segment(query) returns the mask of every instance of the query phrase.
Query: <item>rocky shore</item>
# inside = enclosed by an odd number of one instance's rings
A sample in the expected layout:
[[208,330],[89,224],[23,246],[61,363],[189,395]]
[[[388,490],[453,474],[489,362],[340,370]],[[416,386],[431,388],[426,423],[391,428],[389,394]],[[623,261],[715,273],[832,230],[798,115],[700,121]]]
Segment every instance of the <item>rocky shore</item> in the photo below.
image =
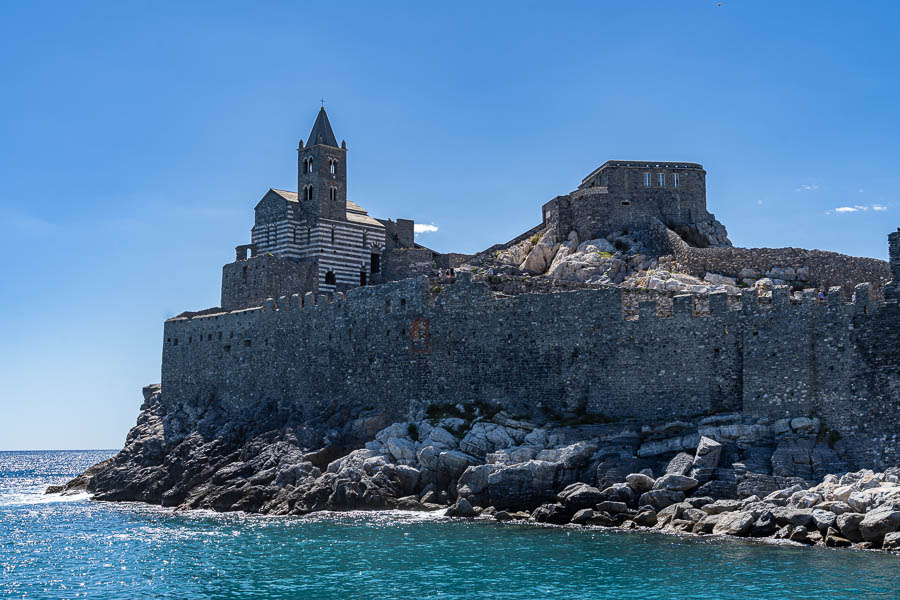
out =
[[186,415],[162,404],[158,386],[148,386],[138,423],[129,433],[124,450],[66,484],[49,488],[50,492],[90,491],[96,500],[148,502],[185,509],[207,509],[296,516],[322,510],[445,510],[446,516],[626,528],[649,528],[682,533],[780,539],[801,544],[900,550],[900,468],[845,472],[840,440],[811,418],[748,421],[737,413],[710,415],[693,420],[662,423],[615,422],[589,415],[558,415],[541,423],[524,421],[484,404],[414,407],[408,420],[382,428],[364,448],[329,446],[311,452],[302,448],[292,427],[254,429],[252,420],[239,428],[205,413],[186,423]]

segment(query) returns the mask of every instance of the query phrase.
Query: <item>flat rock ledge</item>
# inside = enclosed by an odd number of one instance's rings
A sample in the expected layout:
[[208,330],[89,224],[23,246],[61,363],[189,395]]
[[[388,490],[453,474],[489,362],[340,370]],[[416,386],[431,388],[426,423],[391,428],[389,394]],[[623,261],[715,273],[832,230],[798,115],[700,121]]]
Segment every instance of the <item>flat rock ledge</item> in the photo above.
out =
[[290,426],[255,432],[224,421],[210,427],[211,414],[188,416],[161,404],[159,386],[147,386],[142,412],[122,451],[65,484],[48,488],[47,493],[91,492],[95,500],[149,502],[182,510],[206,509],[296,516],[324,510],[444,510],[447,517],[517,520],[560,525],[650,529],[673,533],[778,539],[797,544],[900,551],[900,468],[847,471],[838,447],[817,420],[802,416],[790,419],[749,421],[736,413],[708,416],[698,420],[651,424],[600,422],[582,415],[535,424],[482,405],[414,408],[409,420],[383,427],[363,449],[329,445],[312,452],[302,448]]

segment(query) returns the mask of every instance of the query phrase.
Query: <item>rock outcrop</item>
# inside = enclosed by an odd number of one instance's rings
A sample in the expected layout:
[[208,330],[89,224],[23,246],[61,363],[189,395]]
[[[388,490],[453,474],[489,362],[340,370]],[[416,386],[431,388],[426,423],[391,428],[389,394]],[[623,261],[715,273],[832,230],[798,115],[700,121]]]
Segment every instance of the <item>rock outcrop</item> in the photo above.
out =
[[199,508],[286,515],[328,510],[446,510],[446,516],[465,518],[529,519],[540,523],[633,528],[641,527],[681,533],[780,538],[803,544],[900,549],[900,469],[827,474],[823,471],[842,463],[838,453],[819,436],[820,423],[808,418],[748,421],[735,413],[714,415],[695,421],[596,424],[552,421],[534,424],[484,406],[455,415],[426,417],[422,406],[412,411],[409,421],[394,423],[380,430],[364,448],[304,448],[291,427],[273,427],[263,419],[239,425],[222,419],[212,412],[190,415],[163,405],[159,386],[148,386],[138,423],[129,433],[124,450],[64,485],[51,487],[48,492],[88,491],[98,500],[135,500],[185,509]]

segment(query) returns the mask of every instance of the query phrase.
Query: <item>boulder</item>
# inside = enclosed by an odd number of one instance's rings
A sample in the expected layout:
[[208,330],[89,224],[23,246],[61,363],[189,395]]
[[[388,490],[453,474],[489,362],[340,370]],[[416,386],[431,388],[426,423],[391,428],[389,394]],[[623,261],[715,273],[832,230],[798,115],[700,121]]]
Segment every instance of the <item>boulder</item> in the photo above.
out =
[[858,543],[863,541],[863,537],[860,530],[860,524],[866,515],[859,513],[846,512],[837,516],[836,521],[836,526],[842,537],[847,539],[854,543]]
[[710,479],[715,469],[718,465],[722,451],[723,445],[711,438],[702,435],[691,465],[690,475],[700,482],[704,482]]
[[816,505],[817,509],[830,511],[836,515],[839,515],[848,512],[854,512],[847,503],[840,501],[825,501]]
[[627,475],[625,479],[627,484],[633,491],[639,495],[651,490],[653,487],[655,480],[651,477],[642,473],[634,473]]
[[450,481],[459,478],[466,469],[470,466],[476,465],[481,463],[481,461],[470,455],[457,450],[449,450],[438,453],[435,470],[440,481]]
[[764,511],[754,522],[749,533],[750,536],[755,537],[767,537],[773,535],[778,529],[777,522],[773,514],[769,511]]
[[743,511],[734,511],[736,512],[723,513],[719,518],[712,531],[713,534],[724,534],[736,536],[746,536],[750,532],[755,520],[751,512]]
[[806,527],[812,525],[812,515],[810,510],[804,509],[799,509],[787,507],[775,507],[772,511],[779,526],[788,525],[795,527],[801,526]]
[[599,511],[607,512],[614,515],[628,511],[628,507],[624,502],[608,501],[604,501],[597,503],[595,508]]
[[887,533],[895,532],[900,526],[900,511],[896,510],[890,505],[885,505],[876,508],[868,512],[859,524],[860,532],[864,540],[872,543],[879,544]]
[[639,507],[648,506],[658,511],[672,504],[681,502],[685,499],[685,495],[682,491],[663,489],[654,489],[641,495],[638,502]]
[[882,545],[882,548],[886,550],[900,550],[900,532],[893,532],[885,534]]
[[589,508],[585,508],[576,512],[571,519],[571,523],[585,525],[591,519],[593,519],[594,515],[594,511]]
[[680,452],[670,460],[666,468],[665,473],[667,475],[678,475],[682,476],[686,475],[691,471],[694,461],[694,457],[689,454],[684,452]]
[[471,518],[477,516],[477,512],[467,499],[463,498],[459,498],[452,506],[447,509],[445,515],[449,517],[462,518]]
[[649,509],[644,509],[637,513],[633,518],[633,522],[642,527],[654,527],[657,523],[658,519],[656,511]]
[[862,491],[853,491],[847,498],[847,503],[853,512],[864,513],[871,507],[874,502],[872,494]]
[[829,511],[818,509],[814,509],[811,514],[814,525],[822,534],[827,534],[828,529],[834,527],[836,524],[837,515]]
[[698,481],[694,478],[682,475],[670,474],[665,474],[654,482],[653,490],[669,490],[685,492],[698,486]]
[[617,483],[605,488],[601,493],[601,501],[608,501],[621,502],[629,505],[633,505],[639,496],[625,483]]
[[559,457],[559,461],[565,469],[572,469],[581,468],[587,465],[598,446],[587,442],[582,441],[560,449]]
[[562,504],[556,503],[548,503],[540,506],[533,511],[531,518],[536,521],[541,523],[562,524],[569,522],[569,513]]
[[557,490],[572,482],[573,478],[567,474],[572,472],[562,469],[560,464],[536,460],[512,465],[501,465],[488,476],[487,494],[491,504],[499,508],[525,508],[554,498]]
[[703,505],[701,508],[704,512],[710,515],[714,515],[728,512],[732,512],[740,509],[742,502],[738,500],[716,500],[718,501]]
[[503,426],[492,423],[479,422],[474,424],[471,429],[459,443],[460,450],[473,456],[484,459],[489,452],[493,452],[497,450],[514,446],[515,442]]
[[563,504],[570,510],[577,510],[593,506],[602,501],[602,494],[600,490],[587,484],[579,482],[569,485],[557,495],[557,501]]
[[840,536],[838,531],[831,527],[826,533],[824,542],[826,546],[833,547],[848,547],[852,545],[852,541]]

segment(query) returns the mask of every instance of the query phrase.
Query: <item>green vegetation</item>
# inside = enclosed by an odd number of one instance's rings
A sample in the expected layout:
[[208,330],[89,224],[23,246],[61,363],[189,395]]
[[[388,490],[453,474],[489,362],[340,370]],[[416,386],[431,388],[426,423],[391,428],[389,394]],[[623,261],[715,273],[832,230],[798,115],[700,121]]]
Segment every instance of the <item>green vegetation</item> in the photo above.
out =
[[417,427],[415,423],[409,423],[407,430],[409,436],[411,440],[415,442],[419,441],[419,432]]
[[540,240],[541,236],[539,234],[535,234],[528,240],[530,241],[532,245],[536,245]]

